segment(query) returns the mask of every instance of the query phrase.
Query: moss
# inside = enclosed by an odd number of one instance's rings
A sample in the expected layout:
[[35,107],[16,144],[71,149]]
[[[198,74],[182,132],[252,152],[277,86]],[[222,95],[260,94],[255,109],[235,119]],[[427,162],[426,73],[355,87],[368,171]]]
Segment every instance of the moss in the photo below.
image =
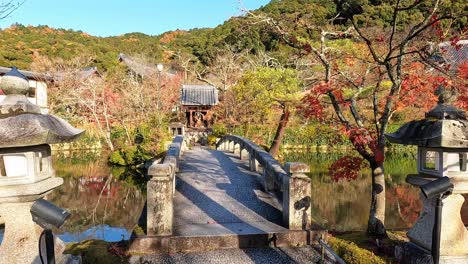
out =
[[82,263],[85,264],[97,263],[104,264],[108,264],[127,263],[128,261],[127,256],[119,256],[111,252],[109,249],[113,249],[118,248],[117,243],[113,243],[107,242],[100,240],[87,240],[77,243],[71,243],[67,245],[65,252],[67,254],[78,255],[82,257]]
[[388,238],[396,243],[406,242],[409,241],[409,240],[406,234],[406,231],[387,231]]
[[[345,243],[354,245],[355,246],[350,248],[356,247],[360,250],[364,250],[372,254],[377,254],[382,261],[386,261],[387,263],[391,263],[394,257],[394,250],[396,246],[408,240],[404,231],[387,231],[387,238],[377,240],[373,238],[368,236],[365,232],[348,232],[340,234],[336,234],[334,239],[339,240],[339,244]],[[367,263],[380,263],[378,262],[364,262]]]
[[346,263],[351,264],[355,263],[358,264],[386,264],[385,260],[375,255],[368,250],[358,247],[355,243],[347,241],[334,237],[329,237],[328,242],[332,248]]
[[146,228],[139,225],[132,231],[138,236],[142,236],[145,235],[145,230]]

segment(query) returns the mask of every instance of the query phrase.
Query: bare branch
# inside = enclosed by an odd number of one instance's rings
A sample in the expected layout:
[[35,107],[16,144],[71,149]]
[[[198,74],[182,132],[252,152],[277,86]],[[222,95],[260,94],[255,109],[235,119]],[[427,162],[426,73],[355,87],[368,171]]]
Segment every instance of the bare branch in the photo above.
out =
[[391,34],[389,40],[389,51],[393,50],[392,49],[392,44],[394,36],[396,30],[397,18],[399,7],[398,8],[400,1],[401,0],[397,0],[397,1],[394,8],[392,24]]
[[0,20],[2,20],[8,17],[16,10],[22,5],[24,4],[25,0],[19,2],[11,1],[4,3],[3,2],[0,6]]
[[379,57],[372,44],[372,43],[369,38],[366,37],[361,31],[357,25],[355,20],[353,19],[351,19],[351,21],[353,25],[354,28],[360,37],[362,39],[363,39],[367,46],[373,58],[377,63],[382,64],[384,63]]
[[395,10],[399,12],[402,11],[406,11],[414,8],[421,3],[422,3],[423,0],[415,0],[412,4],[405,7],[398,8],[398,4],[397,6],[397,10]]

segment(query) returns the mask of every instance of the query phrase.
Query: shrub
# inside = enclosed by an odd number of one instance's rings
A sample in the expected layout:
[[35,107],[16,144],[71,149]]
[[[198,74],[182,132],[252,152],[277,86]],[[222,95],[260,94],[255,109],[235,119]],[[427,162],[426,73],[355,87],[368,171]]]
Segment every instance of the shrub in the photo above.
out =
[[212,135],[217,137],[221,137],[227,134],[228,132],[228,130],[225,124],[221,123],[215,123],[212,127]]
[[335,237],[331,237],[327,240],[329,244],[332,248],[346,263],[351,264],[385,264],[386,262],[381,258],[375,255],[371,252],[365,249],[359,248],[355,243],[349,242]]
[[125,160],[122,155],[121,151],[119,150],[112,152],[109,157],[109,162],[112,164],[114,164],[122,166],[126,166],[127,164]]
[[116,126],[112,128],[111,138],[116,150],[110,154],[109,161],[111,164],[123,166],[138,166],[155,156],[164,150],[164,142],[170,138],[169,134],[166,128],[166,124],[159,124],[159,121],[155,120],[151,120],[147,122],[143,122],[134,127],[125,129],[121,127]]
[[215,145],[218,138],[217,136],[213,135],[208,135],[207,141],[208,145]]

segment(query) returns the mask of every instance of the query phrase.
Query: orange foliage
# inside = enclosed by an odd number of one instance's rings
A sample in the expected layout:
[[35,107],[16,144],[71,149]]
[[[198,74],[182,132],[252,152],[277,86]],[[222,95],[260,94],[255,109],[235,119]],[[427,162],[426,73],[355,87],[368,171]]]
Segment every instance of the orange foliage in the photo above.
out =
[[182,35],[188,33],[185,31],[180,30],[176,30],[163,34],[163,35],[160,40],[160,43],[165,44],[167,44],[173,41],[175,37],[179,36],[177,35]]
[[419,197],[419,192],[412,187],[408,185],[401,185],[389,190],[387,197],[389,204],[397,204],[400,216],[405,223],[409,226],[416,222],[419,216],[419,212],[421,211],[422,207],[422,203]]
[[457,103],[456,101],[456,106],[460,107],[466,111],[468,111],[468,62],[466,62],[460,65],[459,64],[458,73],[458,78],[455,83],[455,88],[459,95]]
[[433,93],[438,86],[444,83],[445,80],[437,79],[431,74],[426,73],[426,70],[422,64],[418,62],[408,65],[408,74],[404,78],[402,82],[399,98],[396,103],[395,108],[396,111],[400,111],[407,107],[411,106],[417,108],[423,109],[426,111],[433,107],[437,102],[437,96]]

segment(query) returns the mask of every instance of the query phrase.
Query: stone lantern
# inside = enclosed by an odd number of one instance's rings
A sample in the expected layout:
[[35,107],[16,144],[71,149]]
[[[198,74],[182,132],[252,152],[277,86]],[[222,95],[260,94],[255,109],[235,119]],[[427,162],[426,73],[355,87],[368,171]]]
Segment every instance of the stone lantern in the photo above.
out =
[[[14,68],[0,79],[0,87],[7,96],[0,103],[0,215],[5,225],[5,231],[3,240],[0,246],[0,263],[40,263],[38,243],[42,228],[34,223],[30,211],[32,204],[63,183],[63,178],[55,177],[51,159],[51,149],[49,144],[69,142],[75,139],[84,132],[73,127],[65,121],[55,116],[42,114],[39,107],[29,102],[26,96],[29,89],[29,84],[27,78]],[[58,257],[62,253],[59,247],[64,245],[57,242],[56,252]]]
[[[426,114],[425,119],[407,123],[394,133],[385,135],[390,142],[407,145],[416,145],[418,149],[418,175],[407,175],[407,182],[415,186],[420,187],[436,179],[447,176],[453,185],[453,192],[442,200],[440,240],[440,263],[468,263],[468,232],[461,218],[460,211],[465,199],[461,194],[468,193],[468,173],[467,166],[468,144],[468,122],[465,111],[453,107],[450,103],[453,99],[454,95],[443,89],[438,89],[439,101],[437,106]],[[435,199],[425,198],[422,194],[421,196],[424,201],[424,207],[417,221],[407,234],[410,241],[414,246],[412,250],[420,248],[427,253],[431,251],[432,241],[432,232],[435,221]]]

